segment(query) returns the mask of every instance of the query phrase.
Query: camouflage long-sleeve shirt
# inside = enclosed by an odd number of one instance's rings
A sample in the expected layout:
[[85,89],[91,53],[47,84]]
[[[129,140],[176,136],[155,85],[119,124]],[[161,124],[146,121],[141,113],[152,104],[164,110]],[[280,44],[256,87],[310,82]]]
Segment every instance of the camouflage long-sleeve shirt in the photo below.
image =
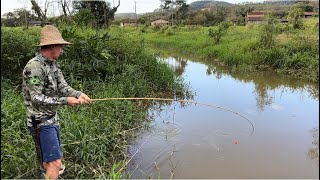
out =
[[67,97],[71,96],[78,98],[82,92],[75,90],[68,85],[65,80],[59,66],[56,61],[52,61],[40,54],[38,54],[27,63],[23,71],[23,91],[25,100],[25,104],[27,108],[27,126],[32,127],[32,121],[31,117],[33,116],[38,124],[38,126],[53,124],[58,125],[59,123],[59,118],[57,114],[57,105],[67,105]]

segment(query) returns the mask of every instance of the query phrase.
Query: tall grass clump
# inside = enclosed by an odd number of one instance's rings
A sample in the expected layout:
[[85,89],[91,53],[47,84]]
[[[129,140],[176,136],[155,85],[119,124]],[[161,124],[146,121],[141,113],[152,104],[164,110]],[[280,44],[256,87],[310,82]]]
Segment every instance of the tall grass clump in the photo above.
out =
[[18,178],[16,179],[36,177],[35,171],[33,170],[36,166],[36,162],[37,163],[33,144],[32,143],[32,137],[30,136],[25,124],[26,123],[25,118],[26,109],[24,105],[23,99],[19,90],[17,86],[14,86],[10,80],[2,80],[1,83],[1,168],[1,178]]

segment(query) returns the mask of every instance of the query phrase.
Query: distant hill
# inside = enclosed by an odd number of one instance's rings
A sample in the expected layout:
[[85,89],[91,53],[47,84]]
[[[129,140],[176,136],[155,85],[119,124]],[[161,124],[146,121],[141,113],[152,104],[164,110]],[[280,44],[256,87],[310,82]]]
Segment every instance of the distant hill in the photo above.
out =
[[292,5],[296,2],[294,1],[290,0],[292,1],[288,0],[286,1],[264,1],[263,4],[267,4],[278,5]]
[[[195,10],[198,10],[209,7],[210,6],[228,6],[237,5],[223,1],[209,0],[200,0],[198,1],[197,1],[190,3],[190,7]],[[244,4],[259,5],[289,5],[289,6],[294,4],[295,2],[296,4],[296,0],[268,0],[260,2],[250,2],[250,0],[246,1],[248,2],[238,3],[244,5]],[[318,4],[319,4],[319,0],[311,0],[311,2]]]
[[[117,13],[119,14],[115,14],[115,20],[128,19],[134,19],[135,17],[135,13]],[[139,18],[139,13],[138,16]]]
[[[297,0],[268,0],[260,2],[250,2],[250,0],[246,2],[234,4],[223,1],[211,0],[199,0],[189,4],[192,10],[200,10],[204,8],[207,8],[211,6],[230,6],[243,5],[248,4],[259,9],[258,7],[263,7],[266,5],[278,6],[276,5],[283,6],[289,6],[293,5],[296,1]],[[135,17],[135,13],[118,13],[120,14],[115,14],[115,18],[116,20],[129,19],[134,19]],[[310,0],[311,4],[315,4],[316,10],[317,11],[319,11],[319,0]],[[160,12],[162,10],[158,9],[156,9],[152,12],[142,14],[138,14],[138,18],[143,15],[145,15],[149,14],[149,15]]]
[[195,10],[198,10],[209,7],[210,6],[228,6],[233,5],[233,4],[223,1],[207,0],[200,0],[202,1],[197,1],[190,3],[190,7]]

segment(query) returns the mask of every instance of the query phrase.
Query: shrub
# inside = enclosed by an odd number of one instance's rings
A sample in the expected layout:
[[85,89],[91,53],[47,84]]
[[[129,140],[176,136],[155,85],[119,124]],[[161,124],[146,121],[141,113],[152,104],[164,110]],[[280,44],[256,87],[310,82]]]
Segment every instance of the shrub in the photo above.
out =
[[36,28],[24,30],[21,28],[5,28],[1,27],[1,74],[2,78],[7,78],[11,79],[16,84],[22,83],[22,71],[26,63],[34,56],[37,51],[38,47],[34,47],[40,42],[38,41],[39,37],[40,29]]

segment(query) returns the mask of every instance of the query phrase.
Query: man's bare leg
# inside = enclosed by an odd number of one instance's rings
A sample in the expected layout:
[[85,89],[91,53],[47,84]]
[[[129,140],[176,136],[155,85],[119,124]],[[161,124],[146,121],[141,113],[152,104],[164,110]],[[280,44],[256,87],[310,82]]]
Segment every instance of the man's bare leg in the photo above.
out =
[[46,166],[46,177],[50,179],[58,179],[59,174],[59,170],[60,170],[62,164],[61,159],[56,160],[51,162],[46,163],[45,168]]

